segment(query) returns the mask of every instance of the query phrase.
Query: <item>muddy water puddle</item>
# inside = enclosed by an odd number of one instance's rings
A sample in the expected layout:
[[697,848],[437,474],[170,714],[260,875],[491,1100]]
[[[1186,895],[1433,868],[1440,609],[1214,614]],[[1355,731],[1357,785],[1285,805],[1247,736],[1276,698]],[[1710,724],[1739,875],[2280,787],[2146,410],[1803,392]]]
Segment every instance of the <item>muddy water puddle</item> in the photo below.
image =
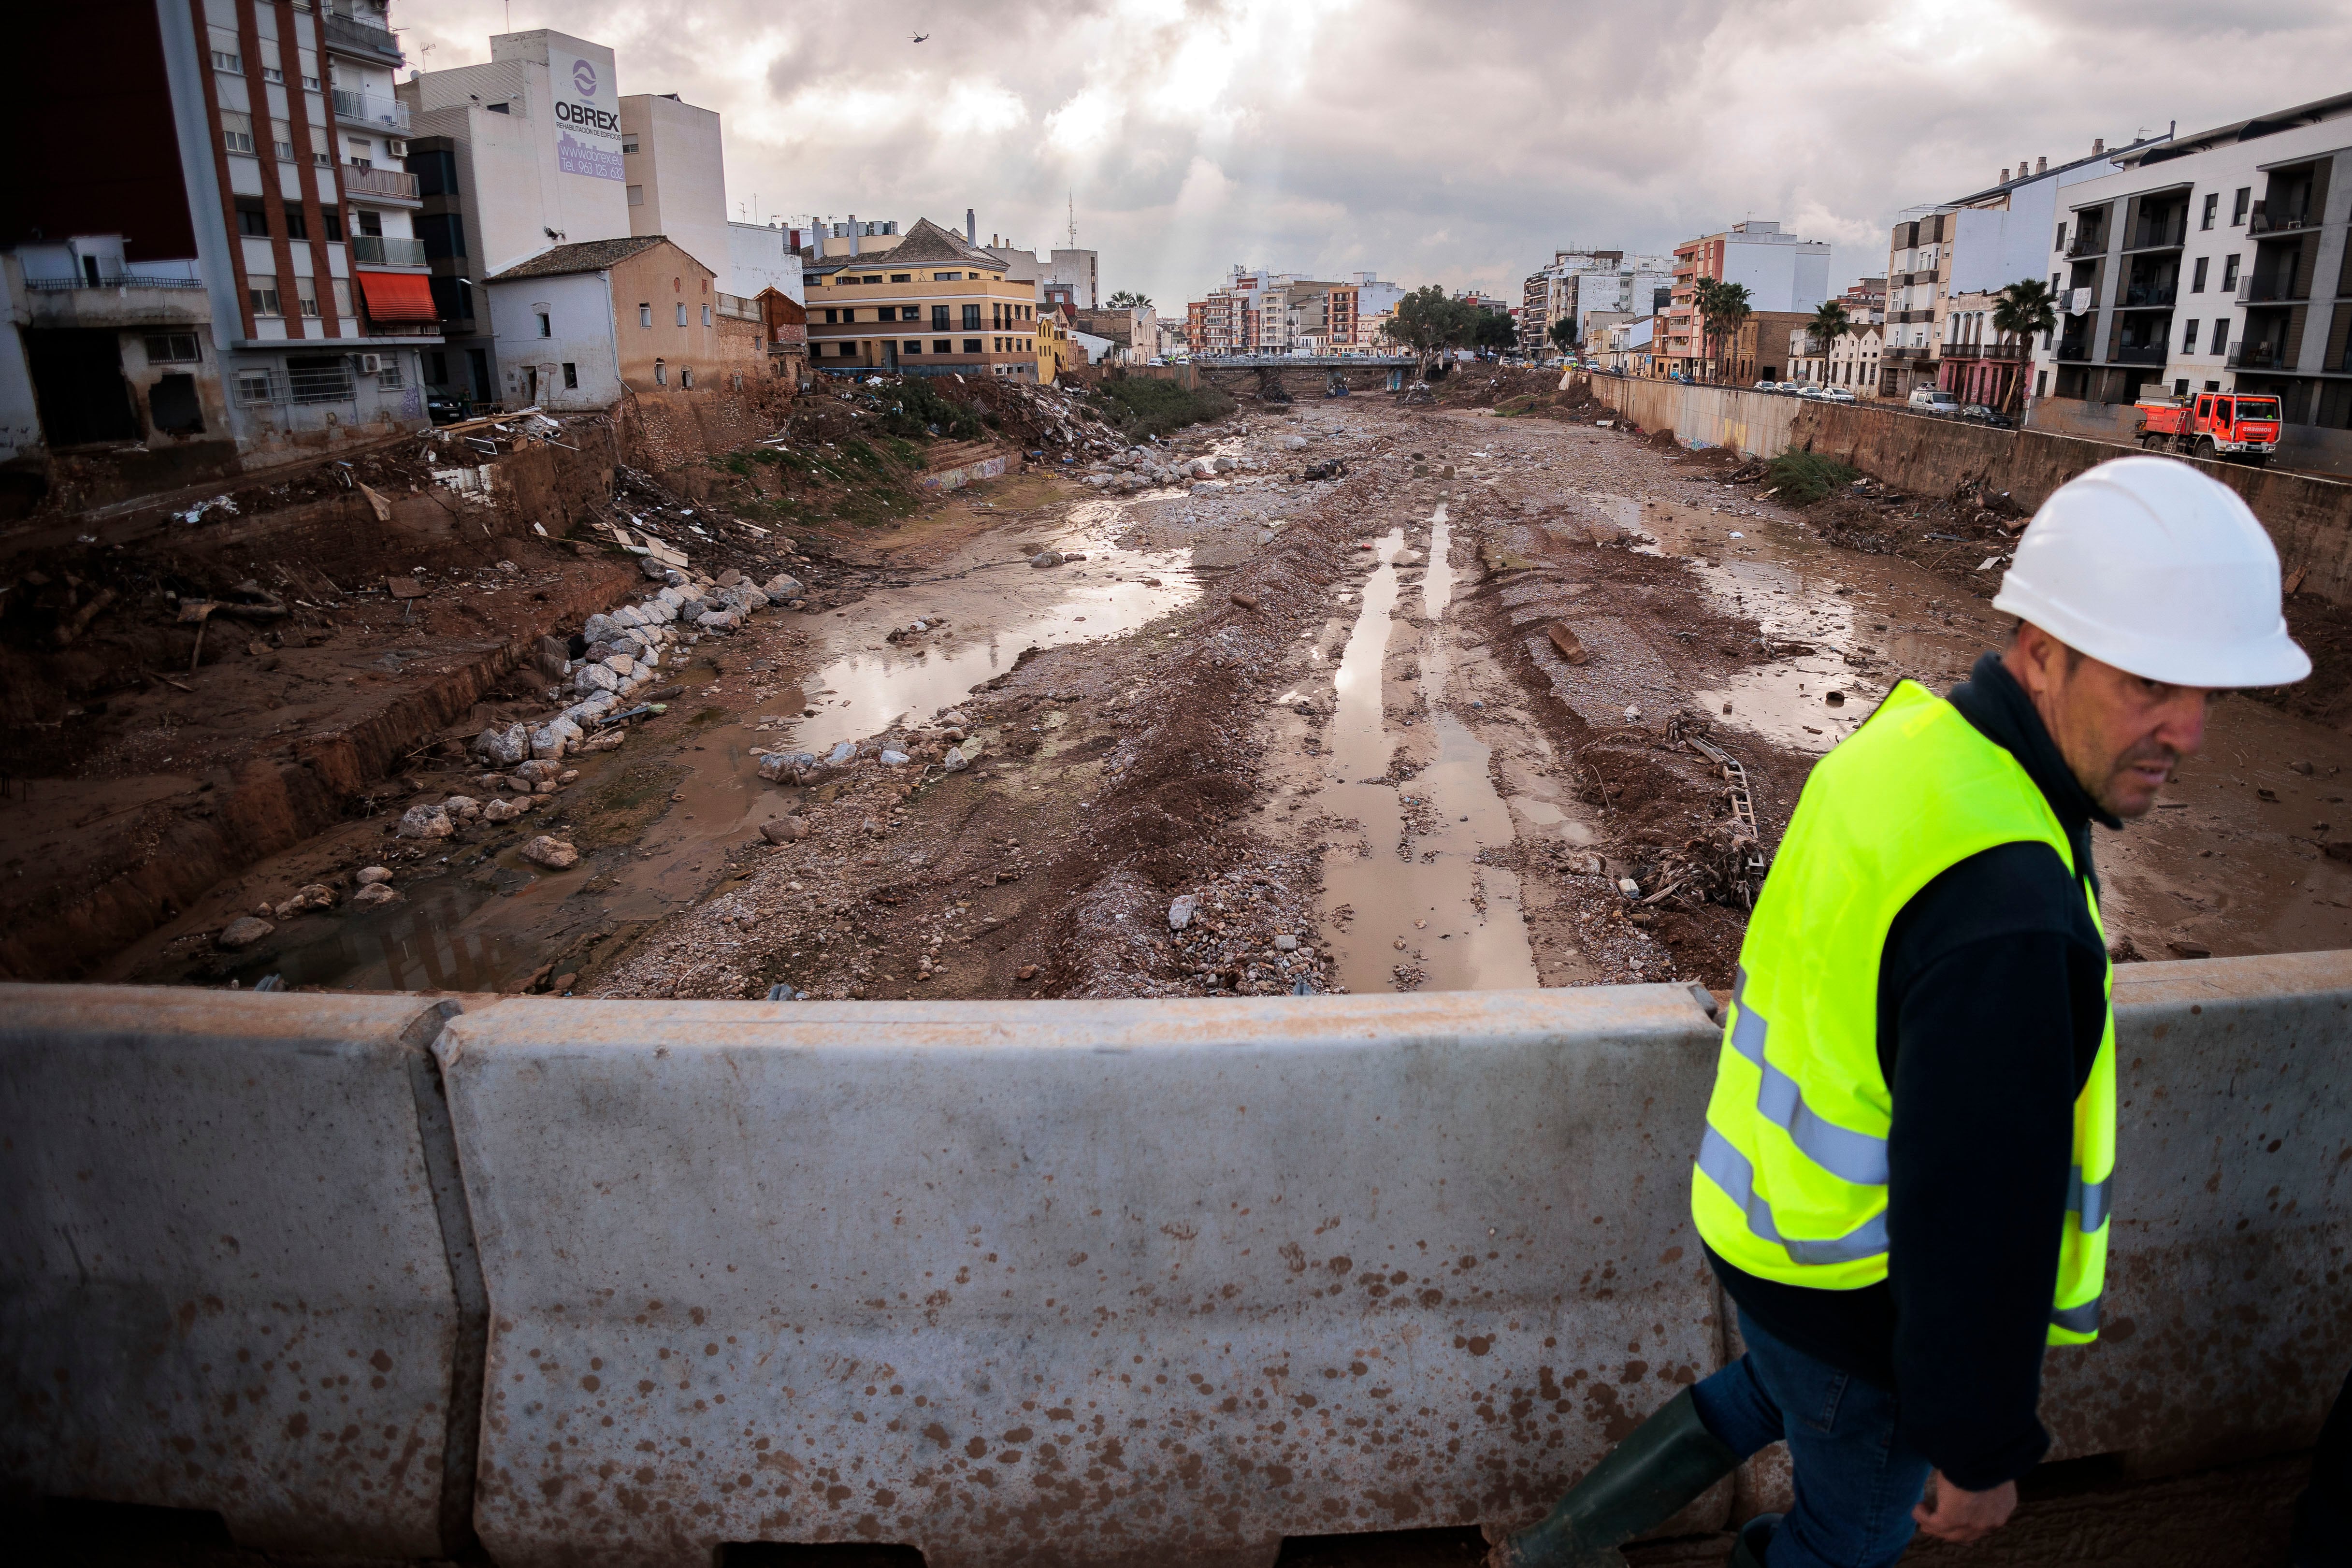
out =
[[[1377,546],[1377,568],[1365,584],[1334,675],[1335,706],[1326,780],[1315,798],[1318,814],[1361,829],[1340,839],[1324,856],[1323,914],[1339,980],[1351,991],[1531,988],[1538,984],[1515,872],[1477,862],[1481,850],[1510,844],[1514,835],[1512,811],[1490,781],[1488,748],[1456,718],[1447,701],[1454,658],[1444,618],[1454,590],[1446,507],[1440,506],[1432,517],[1427,571],[1417,586],[1399,580],[1405,532],[1394,528]],[[1420,704],[1393,729],[1388,722],[1388,675],[1399,602],[1416,591],[1428,632],[1416,647]],[[1402,784],[1385,781],[1399,748],[1423,766]]]

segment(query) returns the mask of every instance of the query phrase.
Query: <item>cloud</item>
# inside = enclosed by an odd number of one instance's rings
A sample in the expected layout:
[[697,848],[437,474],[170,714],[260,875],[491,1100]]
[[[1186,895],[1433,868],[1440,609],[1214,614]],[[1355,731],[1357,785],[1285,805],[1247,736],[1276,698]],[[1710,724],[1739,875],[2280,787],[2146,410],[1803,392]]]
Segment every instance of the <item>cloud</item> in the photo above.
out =
[[[638,0],[518,0],[515,29],[552,26],[614,47],[625,91],[673,92],[723,114],[730,207],[758,191],[762,212],[953,221],[975,207],[981,228],[1043,249],[1062,242],[1066,199],[1076,203],[1080,244],[1101,251],[1105,287],[1135,287],[1166,304],[1198,297],[1236,262],[1328,275],[1353,269],[1518,297],[1518,281],[1559,247],[1591,244],[1650,254],[1750,215],[1833,244],[1832,280],[1884,270],[1886,230],[1897,210],[1979,190],[2022,158],[2062,162],[2176,121],[2184,131],[2330,95],[2352,47],[2352,16],[2326,0],[2276,0],[2260,9],[2166,0],[1657,0],[1644,5],[1422,0],[873,0],[833,11],[709,0],[688,11]],[[411,61],[435,68],[488,58],[484,7],[459,0],[394,0]]]

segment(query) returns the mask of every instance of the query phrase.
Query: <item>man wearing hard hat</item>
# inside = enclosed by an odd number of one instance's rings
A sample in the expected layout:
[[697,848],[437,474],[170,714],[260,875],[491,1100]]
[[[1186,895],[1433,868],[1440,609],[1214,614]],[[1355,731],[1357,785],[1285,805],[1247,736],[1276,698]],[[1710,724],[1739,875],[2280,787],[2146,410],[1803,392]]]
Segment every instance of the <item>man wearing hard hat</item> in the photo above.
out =
[[2019,618],[2012,639],[1945,698],[1900,681],[1864,727],[1820,762],[1807,781],[1747,931],[1693,1179],[1693,1218],[1724,1291],[1737,1305],[1747,1354],[1653,1415],[1533,1528],[1495,1548],[1493,1568],[1591,1568],[1622,1563],[1616,1545],[1663,1523],[1750,1454],[1785,1440],[1794,1467],[1793,1508],[1749,1522],[1730,1562],[1772,1568],[1865,1568],[1896,1562],[1916,1529],[1946,1542],[1971,1542],[2008,1521],[2020,1477],[2050,1446],[2036,1412],[2044,1346],[2090,1344],[2098,1330],[2116,1156],[2114,1023],[2089,829],[2144,815],[2179,761],[2199,748],[2211,692],[2300,681],[2312,667],[2283,622],[2279,559],[2264,530],[2237,495],[2184,463],[2134,455],[2097,466],[2053,493],[2028,527],[1994,607]]

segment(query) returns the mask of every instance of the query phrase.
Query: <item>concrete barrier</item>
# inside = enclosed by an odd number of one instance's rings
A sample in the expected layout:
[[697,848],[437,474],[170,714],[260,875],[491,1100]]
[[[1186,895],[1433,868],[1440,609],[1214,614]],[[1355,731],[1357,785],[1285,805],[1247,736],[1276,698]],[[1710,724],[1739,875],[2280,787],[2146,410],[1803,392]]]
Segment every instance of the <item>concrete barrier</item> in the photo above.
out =
[[1715,1291],[1686,1219],[1687,1160],[1712,1074],[1717,1030],[1677,987],[1242,1001],[954,1004],[504,1003],[455,1019],[439,1042],[493,1311],[477,1526],[500,1564],[707,1563],[720,1542],[887,1542],[919,1547],[928,1563],[1272,1562],[1283,1536],[1525,1519],[1721,1352]]
[[470,1330],[457,1274],[471,1274],[451,1145],[426,1045],[452,1007],[413,998],[282,996],[182,989],[0,986],[0,1370],[8,1417],[0,1433],[0,1480],[11,1492],[218,1511],[241,1545],[317,1553],[436,1557],[463,1542],[468,1515],[479,1360],[478,1275]]

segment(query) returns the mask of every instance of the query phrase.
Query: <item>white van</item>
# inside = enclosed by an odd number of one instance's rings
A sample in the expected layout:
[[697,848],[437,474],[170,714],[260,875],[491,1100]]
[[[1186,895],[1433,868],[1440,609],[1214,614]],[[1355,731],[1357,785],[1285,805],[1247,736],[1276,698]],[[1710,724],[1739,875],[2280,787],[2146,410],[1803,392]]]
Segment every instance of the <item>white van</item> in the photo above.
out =
[[1914,390],[1909,395],[1908,405],[1911,409],[1946,416],[1957,415],[1961,408],[1955,393],[1937,388],[1921,387]]

